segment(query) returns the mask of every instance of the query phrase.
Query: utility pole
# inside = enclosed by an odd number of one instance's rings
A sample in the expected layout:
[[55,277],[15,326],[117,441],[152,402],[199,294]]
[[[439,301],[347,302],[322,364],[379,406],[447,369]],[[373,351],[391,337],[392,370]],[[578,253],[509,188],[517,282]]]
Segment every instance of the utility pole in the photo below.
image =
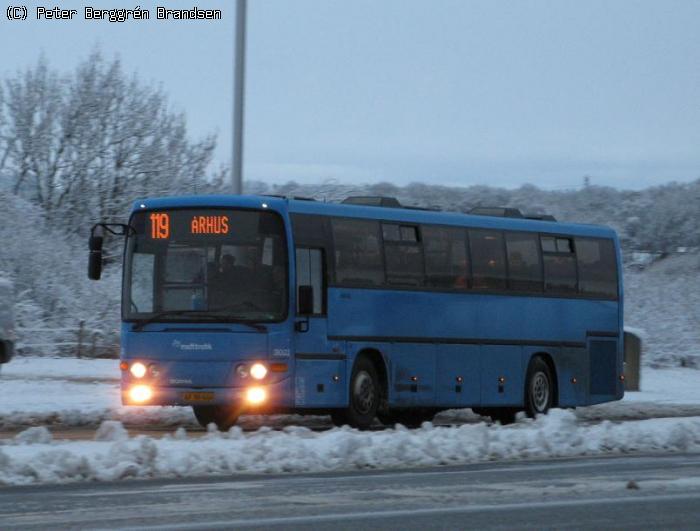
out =
[[246,17],[247,0],[237,0],[236,9],[235,43],[234,64],[234,90],[233,123],[232,170],[233,194],[243,194],[243,138],[244,116],[245,70]]

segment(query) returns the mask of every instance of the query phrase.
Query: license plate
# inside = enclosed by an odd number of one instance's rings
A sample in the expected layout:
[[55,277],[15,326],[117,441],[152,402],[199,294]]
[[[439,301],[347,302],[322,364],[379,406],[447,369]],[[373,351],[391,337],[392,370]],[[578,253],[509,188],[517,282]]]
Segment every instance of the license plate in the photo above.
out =
[[184,401],[212,401],[214,398],[214,392],[187,392],[182,394]]

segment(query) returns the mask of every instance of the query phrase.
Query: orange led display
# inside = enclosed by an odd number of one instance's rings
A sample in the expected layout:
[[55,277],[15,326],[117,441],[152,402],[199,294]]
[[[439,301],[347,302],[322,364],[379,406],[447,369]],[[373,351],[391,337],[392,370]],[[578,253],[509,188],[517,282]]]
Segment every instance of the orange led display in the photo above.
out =
[[229,217],[224,215],[222,216],[194,216],[191,221],[191,234],[209,234],[224,235],[229,233]]
[[153,213],[150,215],[151,229],[151,237],[154,239],[167,239],[170,235],[170,219],[168,214],[162,213]]

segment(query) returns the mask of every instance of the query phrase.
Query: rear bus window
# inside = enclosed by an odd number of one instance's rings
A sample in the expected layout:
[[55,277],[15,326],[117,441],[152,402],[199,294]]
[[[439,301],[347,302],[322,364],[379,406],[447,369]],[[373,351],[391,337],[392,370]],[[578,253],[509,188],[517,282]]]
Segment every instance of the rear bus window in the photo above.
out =
[[545,292],[564,294],[575,294],[577,291],[577,273],[575,256],[573,252],[573,243],[571,238],[542,236],[541,240],[543,256]]
[[577,238],[576,244],[579,278],[579,290],[581,294],[605,298],[616,298],[618,294],[617,275],[617,262],[614,244],[612,240]]

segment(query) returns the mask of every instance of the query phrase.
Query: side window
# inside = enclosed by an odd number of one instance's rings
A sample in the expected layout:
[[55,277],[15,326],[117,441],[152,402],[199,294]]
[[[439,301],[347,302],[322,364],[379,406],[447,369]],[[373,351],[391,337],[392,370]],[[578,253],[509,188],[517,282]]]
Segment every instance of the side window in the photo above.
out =
[[576,250],[579,278],[579,292],[587,295],[608,298],[617,298],[618,294],[617,269],[617,264],[615,248],[612,240],[581,238],[576,238]]
[[548,292],[566,294],[575,294],[577,290],[577,277],[575,256],[573,252],[573,244],[571,238],[542,236],[542,243],[543,259],[545,282],[545,291]]
[[489,230],[469,230],[469,237],[472,265],[473,285],[474,289],[504,290],[506,286],[506,273],[504,241],[502,233]]
[[332,282],[333,276],[333,264],[331,259],[333,256],[333,250],[332,235],[330,217],[326,216],[302,214],[294,213],[290,215],[294,242],[295,247],[315,248],[323,250],[326,261],[325,265],[326,269],[326,284]]
[[556,238],[547,236],[542,236],[541,238],[542,252],[557,252],[556,243]]
[[538,235],[530,233],[506,233],[506,243],[508,262],[508,281],[509,289],[516,291],[542,291],[543,287],[542,274],[542,269],[538,247]]
[[463,290],[468,288],[469,267],[467,253],[467,233],[464,229],[453,227],[422,226],[422,230],[425,258],[426,280],[426,286],[441,289],[452,289]]
[[335,280],[338,284],[364,286],[362,285],[379,286],[384,283],[384,269],[383,264],[379,222],[370,220],[339,218],[332,218],[332,227],[334,247]]
[[[313,315],[325,314],[324,307],[323,260],[323,253],[321,249],[296,248],[296,280],[297,294],[299,286],[311,286],[313,289]],[[297,303],[297,311],[299,311],[298,302]]]
[[382,227],[384,239],[384,248],[386,268],[386,280],[389,285],[415,287],[424,286],[424,269],[422,248],[418,240],[418,232],[416,226],[383,223]]

